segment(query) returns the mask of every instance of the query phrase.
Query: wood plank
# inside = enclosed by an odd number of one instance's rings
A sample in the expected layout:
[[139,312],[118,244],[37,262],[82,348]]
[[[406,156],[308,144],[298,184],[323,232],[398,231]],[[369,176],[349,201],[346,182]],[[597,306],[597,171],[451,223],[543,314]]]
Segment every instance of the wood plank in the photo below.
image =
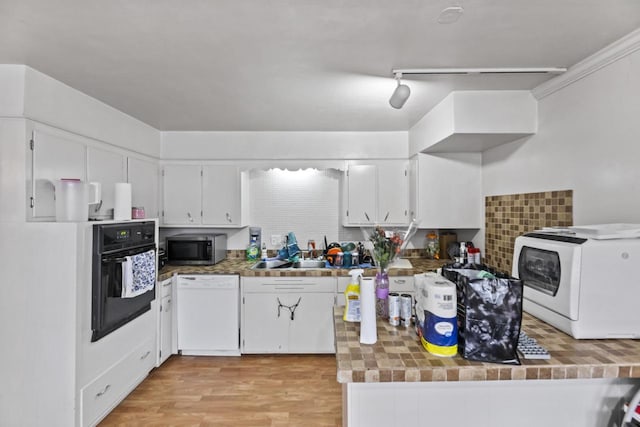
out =
[[173,356],[159,368],[154,370],[130,395],[103,420],[101,427],[129,425],[162,426],[342,426],[341,388],[336,379],[336,355],[246,355],[241,357]]

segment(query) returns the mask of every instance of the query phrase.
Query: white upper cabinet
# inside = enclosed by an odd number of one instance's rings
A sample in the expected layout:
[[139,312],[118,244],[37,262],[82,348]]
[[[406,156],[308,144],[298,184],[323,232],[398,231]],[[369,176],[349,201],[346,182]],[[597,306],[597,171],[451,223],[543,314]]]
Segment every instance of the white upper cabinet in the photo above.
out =
[[409,222],[408,211],[408,190],[407,161],[401,160],[390,160],[388,161],[377,161],[371,164],[355,164],[349,165],[346,178],[346,208],[344,220],[344,226],[371,225],[375,224],[402,225]]
[[238,226],[243,226],[243,175],[238,167],[227,165],[205,165],[203,169],[202,183],[203,197],[202,201],[203,213],[202,221],[204,225]]
[[173,164],[164,166],[163,171],[163,220],[164,224],[173,225],[197,225],[201,224],[202,198],[202,167],[198,165]]
[[127,173],[128,177],[127,182],[131,183],[132,191],[132,206],[139,207],[144,207],[146,218],[159,218],[159,213],[158,204],[159,184],[158,167],[157,163],[136,158],[130,157],[127,160]]
[[412,158],[410,167],[411,191],[410,197],[411,203],[410,214],[420,220],[419,228],[480,228],[482,223],[481,160],[481,153],[443,153],[441,154],[418,154]]
[[346,219],[348,224],[371,224],[375,222],[377,218],[377,167],[374,165],[350,165],[347,174],[347,206]]
[[390,161],[378,166],[378,222],[381,224],[394,224],[401,225],[410,222],[411,218],[408,217],[409,194],[408,189],[408,161]]
[[31,206],[31,212],[28,216],[32,219],[55,219],[55,183],[62,178],[80,179],[85,182],[86,176],[86,153],[85,145],[71,136],[67,136],[61,132],[45,132],[37,130],[33,132],[32,144],[29,144],[32,157],[32,167],[31,180],[28,190],[29,194],[28,199]]
[[115,183],[120,182],[125,182],[126,178],[125,171],[125,156],[115,152],[107,151],[93,147],[87,147],[87,181],[92,182],[97,182],[101,184],[101,203],[97,205],[91,205],[89,208],[89,218],[105,219],[112,218],[115,199]]
[[226,165],[202,165],[168,164],[163,167],[163,223],[167,225],[198,225],[222,227],[241,227],[246,225],[247,196],[244,184],[246,179],[246,174],[241,172],[238,167]]

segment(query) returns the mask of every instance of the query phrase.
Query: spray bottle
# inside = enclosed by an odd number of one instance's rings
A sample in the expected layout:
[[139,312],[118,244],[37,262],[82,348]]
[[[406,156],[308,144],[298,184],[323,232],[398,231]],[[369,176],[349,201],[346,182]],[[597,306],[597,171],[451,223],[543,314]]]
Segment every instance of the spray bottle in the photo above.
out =
[[344,292],[345,300],[345,306],[343,320],[349,322],[361,322],[361,316],[360,291],[359,278],[365,272],[361,269],[354,269],[349,272],[351,279]]

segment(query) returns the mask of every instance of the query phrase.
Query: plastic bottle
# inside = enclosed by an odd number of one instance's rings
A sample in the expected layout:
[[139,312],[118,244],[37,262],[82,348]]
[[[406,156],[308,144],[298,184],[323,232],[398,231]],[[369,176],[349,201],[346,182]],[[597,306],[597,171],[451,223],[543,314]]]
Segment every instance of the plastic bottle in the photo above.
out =
[[349,322],[361,322],[361,310],[360,289],[359,278],[365,272],[361,269],[355,269],[350,271],[351,279],[344,292],[345,300],[345,304],[343,320]]
[[460,262],[461,264],[465,264],[467,261],[467,254],[466,243],[464,242],[460,242]]
[[260,256],[262,260],[266,260],[268,258],[267,251],[266,242],[264,242],[263,241],[261,250],[261,254]]
[[246,250],[246,256],[247,260],[252,261],[258,260],[257,259],[260,250],[258,246],[256,240],[252,239]]

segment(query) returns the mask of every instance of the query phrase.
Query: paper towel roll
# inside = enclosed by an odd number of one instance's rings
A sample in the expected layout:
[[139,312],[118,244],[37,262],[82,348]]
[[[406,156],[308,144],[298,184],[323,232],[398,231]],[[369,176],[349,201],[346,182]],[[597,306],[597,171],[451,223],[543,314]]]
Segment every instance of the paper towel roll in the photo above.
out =
[[374,278],[370,277],[365,278],[361,276],[360,281],[361,317],[360,334],[360,343],[367,344],[375,344],[377,340],[376,317],[376,308],[375,285]]
[[425,310],[425,319],[423,329],[423,344],[429,353],[439,356],[454,356],[457,352],[457,319],[456,321],[457,310],[456,285],[444,278],[440,280],[427,280],[426,285],[427,298]]
[[131,220],[131,209],[132,205],[131,194],[131,183],[115,183],[115,189],[114,216],[114,220]]

